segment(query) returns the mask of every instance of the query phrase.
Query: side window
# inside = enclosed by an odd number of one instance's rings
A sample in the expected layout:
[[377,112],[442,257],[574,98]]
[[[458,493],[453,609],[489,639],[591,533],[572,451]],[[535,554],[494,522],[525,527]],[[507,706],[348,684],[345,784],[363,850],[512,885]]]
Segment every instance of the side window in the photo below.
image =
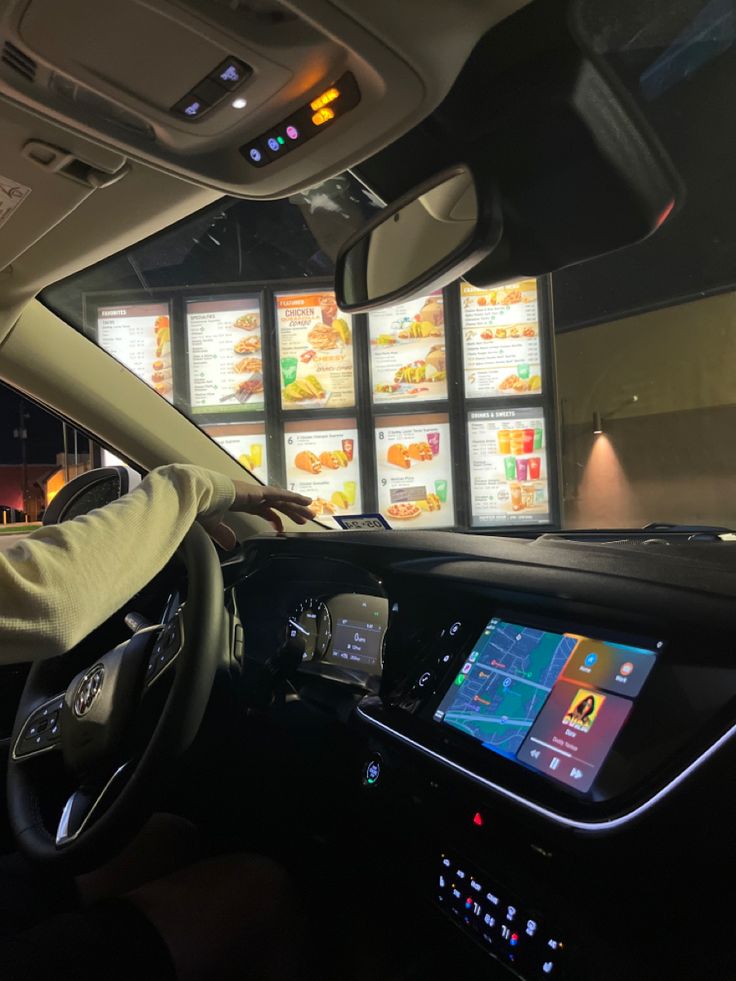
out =
[[83,434],[9,387],[0,383],[0,528],[0,534],[18,532],[17,525],[32,525],[40,521],[47,506],[62,486],[75,476],[101,463],[101,449]]

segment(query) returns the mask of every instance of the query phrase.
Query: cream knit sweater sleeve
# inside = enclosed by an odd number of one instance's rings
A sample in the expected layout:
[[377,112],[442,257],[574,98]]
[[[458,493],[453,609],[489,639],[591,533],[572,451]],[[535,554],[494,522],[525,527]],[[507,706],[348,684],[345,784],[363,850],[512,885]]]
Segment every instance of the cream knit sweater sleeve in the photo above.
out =
[[234,500],[234,483],[222,474],[192,466],[172,465],[153,470],[135,490],[109,505],[58,525],[41,528],[0,555],[0,662],[9,663],[41,659],[66,652],[117,610],[162,569],[198,516],[220,516]]

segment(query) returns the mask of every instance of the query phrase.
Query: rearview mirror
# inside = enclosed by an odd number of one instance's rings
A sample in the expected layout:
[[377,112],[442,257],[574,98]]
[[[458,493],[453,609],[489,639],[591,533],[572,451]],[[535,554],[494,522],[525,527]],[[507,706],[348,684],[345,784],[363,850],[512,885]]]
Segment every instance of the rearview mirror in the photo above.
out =
[[374,220],[344,244],[336,262],[336,289],[338,306],[345,311],[367,310],[449,283],[487,257],[500,241],[503,229],[500,209],[492,195],[482,194],[470,168],[459,164],[426,182],[378,214]]

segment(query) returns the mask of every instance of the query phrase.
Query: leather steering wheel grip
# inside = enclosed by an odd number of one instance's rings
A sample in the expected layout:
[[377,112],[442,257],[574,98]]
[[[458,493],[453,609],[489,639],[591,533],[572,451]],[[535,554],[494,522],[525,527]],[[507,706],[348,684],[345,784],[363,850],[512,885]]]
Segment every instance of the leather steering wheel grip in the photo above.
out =
[[[19,850],[33,860],[77,873],[93,868],[120,848],[137,832],[153,811],[170,766],[192,745],[204,716],[227,634],[223,579],[218,555],[207,533],[195,522],[178,548],[188,576],[187,600],[183,609],[183,645],[176,661],[175,676],[163,710],[144,753],[133,764],[132,773],[108,808],[74,840],[58,848],[44,820],[44,799],[38,777],[49,763],[62,761],[60,754],[52,753],[28,763],[12,759],[12,748],[29,714],[42,702],[64,689],[70,678],[60,681],[66,655],[32,665],[15,719],[7,777],[7,795],[9,822]],[[57,806],[54,820],[58,820],[61,805]]]

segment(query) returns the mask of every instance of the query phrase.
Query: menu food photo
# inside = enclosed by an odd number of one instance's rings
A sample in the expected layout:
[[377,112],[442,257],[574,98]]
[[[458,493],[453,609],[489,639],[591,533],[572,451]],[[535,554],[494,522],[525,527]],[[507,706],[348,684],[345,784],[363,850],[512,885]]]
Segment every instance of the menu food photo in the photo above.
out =
[[338,309],[334,292],[324,291],[304,293],[278,293],[275,297],[282,409],[302,409],[354,407],[355,395],[351,317]]
[[209,435],[246,469],[264,483],[268,483],[267,439],[263,423],[253,423],[203,427],[204,431]]
[[472,525],[476,526],[548,522],[550,517],[545,422],[542,408],[507,409],[468,412],[468,439]]
[[542,377],[536,280],[530,279],[497,287],[489,290],[475,288],[464,282],[460,282],[461,315],[464,352],[465,393],[467,398],[487,398],[539,394],[542,390]]
[[418,402],[447,398],[447,372],[445,344],[443,297],[441,290],[429,295],[413,299],[409,302],[371,312],[369,316],[369,328],[371,359],[371,383],[374,403],[401,402]]
[[393,527],[412,527],[421,528],[448,527],[454,524],[454,509],[452,479],[452,464],[449,421],[446,414],[428,414],[423,416],[391,416],[378,419],[375,433],[379,510]]
[[133,304],[117,307],[97,308],[97,338],[99,345],[169,401],[173,401],[173,387],[170,315],[168,303],[152,304]]
[[229,413],[233,411],[261,411],[264,406],[264,389],[261,341],[261,313],[258,295],[235,298],[217,298],[188,301],[186,306],[190,402],[193,413]]
[[310,508],[317,519],[333,519],[335,515],[358,514],[362,511],[359,472],[358,437],[355,419],[334,419],[322,421],[312,419],[286,424],[284,436],[286,479],[288,488],[313,498]]

